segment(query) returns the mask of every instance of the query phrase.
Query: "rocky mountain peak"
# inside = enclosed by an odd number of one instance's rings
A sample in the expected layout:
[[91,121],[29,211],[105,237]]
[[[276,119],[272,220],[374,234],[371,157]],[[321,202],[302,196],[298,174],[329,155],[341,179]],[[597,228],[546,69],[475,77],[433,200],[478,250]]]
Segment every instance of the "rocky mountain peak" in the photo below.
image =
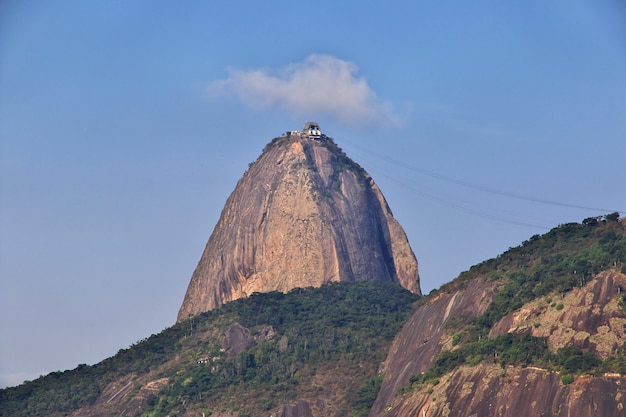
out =
[[228,199],[192,277],[178,316],[179,321],[217,307],[226,302],[258,292],[279,291],[284,292],[300,287],[319,286],[330,282],[374,279],[396,282],[414,293],[420,293],[418,266],[403,229],[394,218],[381,192],[367,172],[349,158],[331,139],[322,134],[317,124],[308,122],[304,131],[288,132],[267,144],[262,153],[243,176]]

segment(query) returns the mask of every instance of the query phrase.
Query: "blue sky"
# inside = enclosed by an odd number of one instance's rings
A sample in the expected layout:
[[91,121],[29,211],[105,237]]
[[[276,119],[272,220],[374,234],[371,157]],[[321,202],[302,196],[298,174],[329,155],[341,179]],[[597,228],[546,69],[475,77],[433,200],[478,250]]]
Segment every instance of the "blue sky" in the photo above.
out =
[[273,137],[313,120],[374,177],[408,236],[420,264],[423,291],[427,293],[471,266],[554,226],[626,208],[626,6],[619,0],[575,1],[376,2],[110,1],[34,1],[0,3],[0,372],[0,386],[13,385],[52,371],[95,363],[174,323],[191,275],[227,197],[246,168]]

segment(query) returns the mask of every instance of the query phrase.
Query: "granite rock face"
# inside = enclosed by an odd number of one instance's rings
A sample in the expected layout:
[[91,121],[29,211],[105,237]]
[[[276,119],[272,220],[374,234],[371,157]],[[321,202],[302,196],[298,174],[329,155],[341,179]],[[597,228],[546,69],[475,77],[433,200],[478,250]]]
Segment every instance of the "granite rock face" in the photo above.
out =
[[449,416],[462,417],[482,416],[487,417],[512,417],[527,416],[550,417],[591,417],[595,416],[622,417],[626,414],[624,407],[624,379],[617,376],[603,376],[599,377],[579,376],[569,385],[562,384],[559,375],[539,368],[522,368],[509,367],[502,369],[499,365],[481,364],[475,367],[462,367],[443,377],[438,385],[421,392],[417,391],[408,394],[394,402],[379,414],[369,414],[384,417],[426,416],[441,417]]
[[408,385],[411,376],[417,375],[430,369],[441,352],[449,343],[450,338],[446,326],[448,322],[464,317],[475,317],[483,314],[494,297],[494,285],[480,278],[469,283],[465,288],[450,292],[443,292],[431,298],[420,306],[406,323],[391,345],[387,358],[380,368],[380,372],[384,377],[380,390],[370,412],[370,416],[377,416],[383,413],[403,387]]
[[226,302],[258,292],[278,291],[286,292],[299,287],[320,286],[328,282],[376,279],[396,282],[414,293],[421,293],[417,261],[402,228],[394,218],[379,188],[365,171],[344,154],[330,138],[324,136],[313,138],[304,134],[294,133],[277,138],[268,144],[261,155],[243,176],[228,199],[192,277],[178,315],[178,321],[215,308]]
[[[455,416],[459,417],[488,416],[508,417],[527,416],[561,417],[626,416],[626,377],[616,374],[605,374],[600,376],[578,375],[570,385],[562,383],[558,372],[535,367],[503,366],[485,361],[474,367],[465,365],[439,378],[439,384],[402,393],[402,389],[409,385],[410,377],[428,371],[442,351],[453,349],[451,333],[448,323],[481,315],[492,301],[499,285],[482,278],[471,281],[461,288],[437,294],[419,307],[396,337],[379,371],[384,377],[380,390],[368,416],[402,417],[407,416]],[[620,304],[622,288],[626,288],[626,275],[615,271],[606,271],[594,277],[583,287],[573,289],[560,300],[564,305],[563,309],[548,308],[544,296],[532,301],[504,317],[493,326],[490,337],[507,333],[528,334],[538,337],[545,337],[552,352],[563,346],[576,346],[606,359],[612,347],[622,345],[626,336],[626,320]]]

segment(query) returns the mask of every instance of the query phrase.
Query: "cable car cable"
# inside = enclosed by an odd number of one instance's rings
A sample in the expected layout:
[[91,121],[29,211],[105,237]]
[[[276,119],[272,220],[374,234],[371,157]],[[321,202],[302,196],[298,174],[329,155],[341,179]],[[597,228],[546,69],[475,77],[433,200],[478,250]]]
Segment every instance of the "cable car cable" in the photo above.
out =
[[378,153],[367,149],[342,138],[341,141],[371,155],[393,164],[397,166],[401,166],[418,173],[447,182],[489,193],[538,203],[556,206],[607,213],[616,212],[620,214],[626,212],[623,210],[614,210],[566,203],[509,192],[479,185],[450,177],[427,170],[416,167],[412,165]]

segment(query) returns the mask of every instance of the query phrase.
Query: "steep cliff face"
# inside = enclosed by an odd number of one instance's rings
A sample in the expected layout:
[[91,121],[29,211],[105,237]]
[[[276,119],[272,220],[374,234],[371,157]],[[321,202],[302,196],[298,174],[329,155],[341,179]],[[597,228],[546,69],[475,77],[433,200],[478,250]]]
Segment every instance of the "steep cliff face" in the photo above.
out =
[[396,282],[415,293],[420,293],[418,266],[403,229],[394,218],[380,190],[367,173],[344,154],[329,137],[314,138],[296,134],[278,138],[267,145],[262,154],[244,175],[227,201],[217,224],[194,272],[178,316],[179,321],[217,307],[226,302],[258,292],[275,291],[285,292],[298,287],[319,286],[328,282],[376,279]]
[[[525,368],[494,363],[497,359],[483,361],[477,366],[462,366],[438,378],[436,384],[428,383],[409,389],[400,396],[401,389],[409,385],[411,377],[428,371],[442,351],[455,349],[452,339],[455,320],[466,320],[481,315],[492,301],[499,288],[493,283],[477,278],[456,291],[445,292],[425,300],[397,336],[380,371],[385,376],[379,393],[369,416],[455,416],[460,417],[483,416],[515,417],[520,416],[588,417],[595,416],[626,416],[626,379],[618,374],[606,374],[602,376],[576,375],[572,383],[564,384],[558,371],[531,366]],[[626,288],[626,275],[613,270],[599,274],[584,285],[563,295],[553,294],[533,300],[499,320],[491,329],[490,338],[507,333],[524,334],[546,338],[550,351],[555,352],[561,347],[574,346],[604,359],[621,347],[626,339],[626,315],[621,305],[623,288]]]
[[493,298],[493,283],[487,283],[483,280],[476,280],[469,283],[467,287],[453,292],[439,294],[426,300],[416,311],[404,326],[390,348],[388,357],[380,369],[380,373],[385,375],[381,388],[371,410],[370,415],[376,416],[382,413],[398,392],[409,383],[409,379],[413,376],[427,371],[433,364],[443,349],[450,346],[451,337],[446,330],[446,324],[463,317],[475,317],[483,313]]
[[410,392],[389,406],[379,416],[384,417],[398,416],[457,417],[485,416],[510,417],[528,416],[559,417],[626,416],[624,407],[626,400],[623,378],[611,376],[601,377],[580,376],[573,383],[566,385],[562,384],[558,374],[537,368],[524,368],[508,367],[503,369],[498,365],[481,364],[474,367],[463,367],[441,378],[439,384],[427,387],[423,390]]

